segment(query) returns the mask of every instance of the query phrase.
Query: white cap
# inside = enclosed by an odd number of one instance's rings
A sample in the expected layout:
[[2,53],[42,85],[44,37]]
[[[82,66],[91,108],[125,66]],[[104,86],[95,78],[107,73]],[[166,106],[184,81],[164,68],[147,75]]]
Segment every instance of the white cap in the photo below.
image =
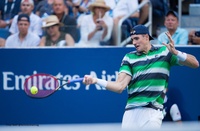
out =
[[181,120],[181,115],[178,107],[177,104],[173,104],[170,109],[170,114],[173,121],[177,121]]
[[34,1],[32,0],[21,0],[21,5],[23,2],[27,2],[33,5],[34,7]]

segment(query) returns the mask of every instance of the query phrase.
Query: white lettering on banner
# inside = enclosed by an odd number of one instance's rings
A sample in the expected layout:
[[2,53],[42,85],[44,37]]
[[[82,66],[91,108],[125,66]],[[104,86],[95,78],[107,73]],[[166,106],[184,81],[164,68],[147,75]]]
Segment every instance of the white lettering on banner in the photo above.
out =
[[[10,71],[9,71],[1,73],[3,74],[3,90],[9,90],[7,91],[16,90],[24,90],[24,89],[23,85],[25,81],[30,75],[16,75],[12,72]],[[115,74],[107,74],[107,73],[104,69],[102,72],[101,78],[105,80],[112,81],[116,79],[117,79],[118,73],[118,71],[115,71]],[[68,85],[62,86],[64,87],[59,89],[72,90],[79,90],[82,82],[75,82],[75,83]],[[64,79],[64,80],[80,78],[81,77],[77,74],[73,75],[63,75],[59,72],[55,77]],[[106,88],[104,87],[98,86],[100,85],[95,84],[96,90],[106,90]],[[91,75],[94,77],[97,77],[97,73],[95,71],[91,71],[90,74]],[[89,90],[90,89],[90,85],[86,85],[88,86],[85,86],[85,90]],[[61,85],[65,83],[64,81],[59,81],[60,86]],[[33,74],[37,74],[37,71],[33,71]]]
[[15,74],[11,72],[3,72],[3,89],[6,90],[14,90],[14,86],[9,87],[8,85],[10,80],[11,82],[12,80],[11,76],[12,76]]
[[[76,82],[75,85],[77,86],[66,86],[68,85],[63,86],[64,89],[69,90],[78,90],[79,89],[81,85],[80,82]],[[67,80],[67,79],[71,80],[69,79],[75,79],[81,77],[79,75],[69,76],[71,75],[66,75],[62,78]],[[65,83],[64,81],[61,85]],[[74,84],[73,83],[73,85],[74,85]]]
[[[18,76],[13,74],[15,73],[12,72],[3,72],[3,89],[6,90],[20,90],[20,86],[21,87],[22,87],[21,89],[23,89],[23,82],[24,84],[25,80],[28,76],[28,75],[25,76],[21,75]],[[14,82],[14,86],[13,84]]]

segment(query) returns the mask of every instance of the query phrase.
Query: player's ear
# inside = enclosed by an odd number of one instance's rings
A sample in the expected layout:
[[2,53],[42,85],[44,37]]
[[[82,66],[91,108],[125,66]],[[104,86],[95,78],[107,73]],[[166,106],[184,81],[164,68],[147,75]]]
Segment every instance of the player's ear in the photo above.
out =
[[146,35],[147,41],[151,40],[150,39],[150,37],[147,33]]
[[146,39],[145,40],[149,41],[149,36],[150,35],[146,34],[142,36]]

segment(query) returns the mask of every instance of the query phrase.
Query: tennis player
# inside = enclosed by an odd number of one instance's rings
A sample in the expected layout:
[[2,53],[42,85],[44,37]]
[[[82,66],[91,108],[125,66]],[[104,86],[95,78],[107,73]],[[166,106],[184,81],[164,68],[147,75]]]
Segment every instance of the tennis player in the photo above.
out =
[[169,74],[171,66],[178,65],[184,65],[193,68],[199,68],[199,63],[193,55],[182,52],[175,49],[174,43],[169,33],[167,31],[166,34],[170,42],[168,44],[164,43],[162,47],[155,47],[149,43],[152,38],[149,33],[148,28],[143,25],[138,25],[133,28],[131,34],[132,44],[135,46],[136,50],[125,55],[122,61],[117,80],[115,81],[108,81],[101,79],[95,78],[89,75],[85,75],[84,78],[83,83],[87,85],[90,84],[97,84],[105,87],[109,90],[114,92],[121,93],[127,86],[128,96],[127,103],[125,109],[122,122],[122,129],[145,128],[160,128],[162,123],[163,115],[162,111],[163,109],[163,103],[166,91],[168,84]]

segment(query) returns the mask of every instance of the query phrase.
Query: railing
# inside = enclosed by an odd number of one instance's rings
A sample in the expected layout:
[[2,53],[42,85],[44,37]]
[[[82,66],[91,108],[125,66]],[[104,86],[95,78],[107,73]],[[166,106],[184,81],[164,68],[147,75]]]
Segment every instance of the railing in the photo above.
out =
[[179,27],[181,27],[181,23],[182,11],[182,0],[178,0],[178,13],[179,23]]
[[131,40],[131,38],[129,37],[122,42],[121,41],[121,28],[123,21],[127,19],[129,17],[134,13],[143,7],[144,5],[149,4],[149,9],[148,22],[144,25],[150,28],[149,29],[150,35],[152,32],[152,6],[150,1],[149,0],[145,0],[145,1],[140,4],[139,4],[138,8],[134,10],[134,11],[129,14],[128,14],[121,19],[120,20],[118,24],[117,31],[118,32],[117,43],[118,46],[123,46]]

